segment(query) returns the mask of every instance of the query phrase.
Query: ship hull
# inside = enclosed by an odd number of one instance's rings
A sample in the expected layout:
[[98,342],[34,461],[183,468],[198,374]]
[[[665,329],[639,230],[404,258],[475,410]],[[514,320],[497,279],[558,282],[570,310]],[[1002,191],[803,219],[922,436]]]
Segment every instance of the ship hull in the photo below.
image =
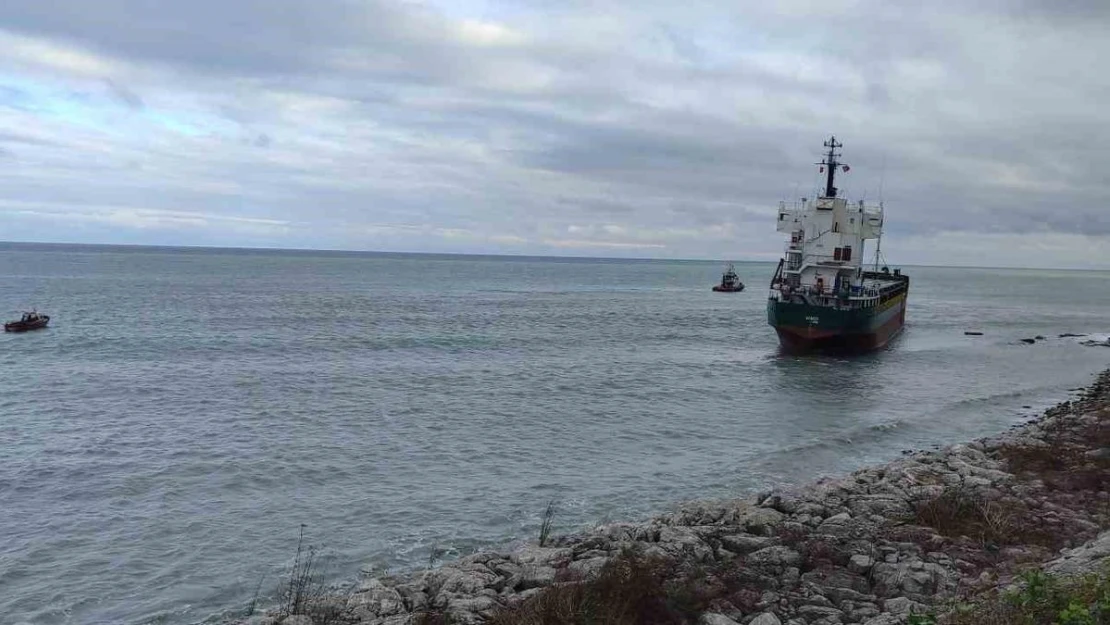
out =
[[768,300],[768,321],[775,329],[784,350],[794,353],[815,352],[863,352],[881,348],[902,331],[905,320],[907,290],[876,307],[851,310],[840,310],[827,306]]

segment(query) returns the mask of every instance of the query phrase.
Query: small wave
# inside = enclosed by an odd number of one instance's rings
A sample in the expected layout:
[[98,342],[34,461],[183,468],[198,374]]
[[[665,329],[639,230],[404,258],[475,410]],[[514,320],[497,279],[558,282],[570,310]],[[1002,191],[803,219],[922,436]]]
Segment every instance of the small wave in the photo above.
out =
[[908,423],[900,419],[895,419],[887,422],[860,425],[830,436],[800,443],[780,448],[769,453],[774,455],[785,454],[802,454],[813,451],[856,446],[879,442],[897,435],[901,435],[911,428]]

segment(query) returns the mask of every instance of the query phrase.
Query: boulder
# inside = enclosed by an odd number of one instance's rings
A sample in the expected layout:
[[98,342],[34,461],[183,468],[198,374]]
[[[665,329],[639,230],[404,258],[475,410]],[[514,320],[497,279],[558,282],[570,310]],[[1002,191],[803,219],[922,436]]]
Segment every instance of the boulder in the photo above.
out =
[[768,612],[763,612],[754,618],[748,625],[782,625],[780,619],[775,614]]
[[901,615],[924,613],[927,609],[925,605],[905,597],[890,598],[883,602],[883,608],[885,612]]
[[757,535],[770,536],[773,532],[773,528],[783,520],[785,514],[771,507],[754,506],[745,503],[727,511],[722,520],[725,524],[743,527],[746,532]]
[[1094,540],[1074,549],[1065,550],[1061,557],[1049,563],[1045,568],[1047,572],[1058,575],[1080,575],[1095,571],[1110,561],[1110,531],[1099,534]]
[[699,620],[699,625],[741,625],[734,620],[722,614],[716,613],[704,613]]
[[796,567],[802,563],[802,556],[796,551],[786,546],[778,545],[764,548],[751,553],[746,559],[746,563],[755,566]]
[[1097,461],[1110,460],[1110,446],[1088,451],[1084,453],[1084,456],[1089,459]]
[[720,536],[720,541],[725,548],[735,553],[746,554],[777,544],[780,540],[776,538],[760,536],[755,536],[747,534],[734,534]]
[[848,566],[849,570],[858,574],[863,574],[870,570],[875,561],[869,555],[857,554],[852,556],[851,557]]
[[838,620],[843,614],[843,611],[836,608],[813,605],[803,605],[797,608],[797,613],[801,615],[811,622],[820,619],[829,619],[835,616]]
[[530,564],[555,566],[569,562],[572,556],[572,549],[563,547],[561,548],[539,547],[532,546],[515,552],[510,555],[510,561],[516,564]]
[[556,575],[556,569],[549,566],[535,565],[523,566],[515,585],[516,589],[524,590],[532,588],[546,587],[554,583]]
[[488,569],[484,572],[476,571],[465,571],[449,567],[445,567],[429,575],[428,584],[435,595],[445,594],[466,595],[476,595],[483,589],[496,583],[500,577]]
[[577,560],[568,565],[568,570],[574,574],[583,578],[589,578],[598,574],[608,562],[610,558],[604,557],[594,557],[581,560]]

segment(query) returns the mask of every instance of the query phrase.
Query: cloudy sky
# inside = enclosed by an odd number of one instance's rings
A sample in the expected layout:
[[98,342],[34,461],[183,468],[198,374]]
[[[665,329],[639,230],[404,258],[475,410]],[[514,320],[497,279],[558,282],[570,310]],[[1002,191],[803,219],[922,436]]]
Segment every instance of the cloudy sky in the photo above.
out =
[[1110,4],[1102,0],[1012,0],[896,2],[889,0],[760,1],[460,0],[7,0],[0,5],[0,240],[287,247],[371,250],[696,258],[775,259],[783,246],[773,224],[778,200],[814,194],[822,139],[835,132],[852,167],[839,186],[850,198],[885,201],[888,216],[884,250],[890,262],[969,265],[1110,267],[1110,70]]

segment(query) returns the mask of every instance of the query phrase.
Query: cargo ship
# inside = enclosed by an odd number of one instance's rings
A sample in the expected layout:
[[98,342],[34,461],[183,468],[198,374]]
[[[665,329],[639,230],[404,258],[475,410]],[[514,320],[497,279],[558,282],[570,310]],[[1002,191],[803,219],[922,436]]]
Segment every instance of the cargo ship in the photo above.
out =
[[[785,250],[772,279],[767,307],[768,322],[776,330],[782,347],[789,352],[860,352],[880,348],[900,333],[904,325],[910,279],[899,270],[881,266],[881,237],[883,225],[883,205],[865,205],[863,201],[851,202],[837,195],[836,175],[850,171],[850,166],[840,160],[842,144],[833,136],[823,144],[827,150],[818,166],[825,177],[824,193],[815,199],[802,198],[792,203],[780,202],[776,230],[789,235]],[[864,267],[864,245],[867,240],[876,240],[873,266]]]

